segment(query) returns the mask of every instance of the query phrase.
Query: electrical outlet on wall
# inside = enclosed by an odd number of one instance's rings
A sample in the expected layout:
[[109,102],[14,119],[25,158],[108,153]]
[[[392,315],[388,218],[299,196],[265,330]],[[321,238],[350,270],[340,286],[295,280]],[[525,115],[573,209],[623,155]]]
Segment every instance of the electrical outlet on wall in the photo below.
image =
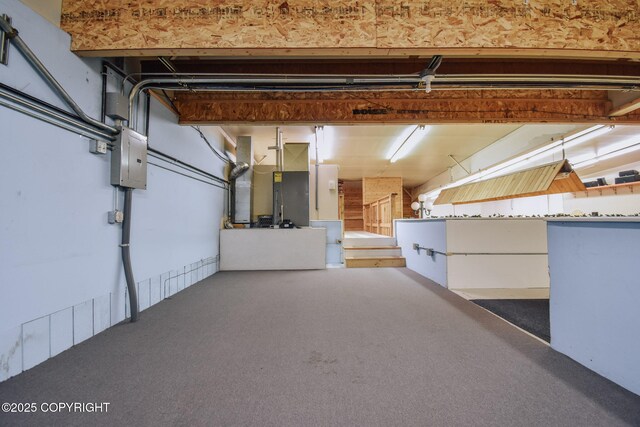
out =
[[91,140],[90,143],[90,152],[94,154],[106,154],[108,148],[107,147],[107,143],[104,141]]
[[109,224],[111,224],[122,223],[124,219],[124,215],[122,211],[116,210],[112,211],[108,211],[108,220]]

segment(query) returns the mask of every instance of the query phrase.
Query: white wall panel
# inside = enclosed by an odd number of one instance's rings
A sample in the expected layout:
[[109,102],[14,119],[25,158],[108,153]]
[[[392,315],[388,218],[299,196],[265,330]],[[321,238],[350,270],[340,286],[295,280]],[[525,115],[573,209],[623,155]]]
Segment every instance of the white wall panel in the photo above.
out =
[[73,328],[74,346],[93,336],[93,301],[90,300],[73,306]]
[[453,289],[490,288],[549,288],[549,283],[547,255],[453,255],[448,257],[448,288]]
[[50,332],[49,315],[24,324],[22,330],[23,370],[29,369],[41,363],[50,357]]
[[102,296],[94,298],[93,303],[93,335],[101,332],[111,326],[111,308],[110,293]]
[[275,270],[322,269],[326,268],[326,237],[324,229],[303,228],[301,229],[244,229],[222,230],[220,247],[221,255],[221,270]]
[[547,241],[546,224],[545,220],[529,219],[469,219],[447,220],[447,253],[547,253]]
[[6,380],[12,376],[16,375],[22,371],[22,326],[18,326],[7,329],[0,329],[0,350],[2,351],[0,354],[0,381]]
[[140,311],[147,309],[150,305],[150,279],[143,281],[138,283],[138,302]]
[[70,308],[54,313],[50,315],[50,329],[51,349],[50,356],[52,357],[73,346],[73,308]]
[[447,252],[446,241],[446,220],[394,220],[397,243],[402,249],[402,254],[406,260],[407,268],[408,268],[434,281],[442,286],[447,287],[447,257],[441,254],[436,254],[432,257],[427,256],[425,251],[421,250],[419,253],[413,249],[413,244],[418,243],[421,247],[430,248],[443,253]]

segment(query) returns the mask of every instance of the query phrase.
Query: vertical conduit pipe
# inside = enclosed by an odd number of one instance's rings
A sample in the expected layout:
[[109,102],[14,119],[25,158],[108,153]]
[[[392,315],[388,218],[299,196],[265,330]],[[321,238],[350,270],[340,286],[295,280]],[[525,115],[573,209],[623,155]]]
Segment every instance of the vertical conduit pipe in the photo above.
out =
[[319,187],[318,178],[319,172],[318,139],[318,126],[316,126],[314,130],[315,138],[315,194],[315,210],[318,211],[319,209],[319,203],[318,199]]
[[124,269],[130,304],[130,321],[135,323],[138,319],[138,307],[137,294],[130,257],[130,242],[131,222],[132,188],[124,188],[124,194],[125,194],[123,211],[124,215],[124,218],[122,226],[122,239],[121,244],[123,265]]

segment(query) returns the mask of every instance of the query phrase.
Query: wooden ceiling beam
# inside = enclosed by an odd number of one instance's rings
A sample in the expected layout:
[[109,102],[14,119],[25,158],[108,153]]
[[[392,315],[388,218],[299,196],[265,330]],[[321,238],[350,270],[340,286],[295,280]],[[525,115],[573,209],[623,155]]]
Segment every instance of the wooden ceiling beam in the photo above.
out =
[[548,91],[527,90],[513,91],[493,90],[462,91],[405,92],[333,92],[309,93],[211,92],[176,92],[174,102],[180,112],[180,124],[198,124],[245,123],[266,124],[285,123],[294,124],[325,123],[329,124],[426,123],[615,123],[640,124],[640,113],[635,112],[621,117],[610,117],[611,103],[605,91],[552,90]]

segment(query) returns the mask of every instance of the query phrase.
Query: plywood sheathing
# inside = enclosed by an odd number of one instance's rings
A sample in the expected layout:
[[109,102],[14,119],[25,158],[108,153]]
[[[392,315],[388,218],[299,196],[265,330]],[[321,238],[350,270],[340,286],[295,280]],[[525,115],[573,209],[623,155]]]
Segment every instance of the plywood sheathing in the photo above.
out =
[[362,180],[356,180],[354,181],[341,181],[340,188],[344,195],[344,227],[345,231],[360,231],[364,230],[363,215],[363,211]]
[[461,204],[500,200],[570,192],[585,191],[585,187],[567,160],[562,160],[511,174],[475,183],[468,184],[444,190],[440,194],[434,204]]
[[396,199],[395,210],[393,213],[393,218],[402,218],[403,194],[403,182],[401,177],[364,177],[362,182],[363,194],[363,204],[367,204],[388,196],[393,193],[397,194]]
[[580,0],[574,5],[567,0],[539,0],[527,3],[510,0],[448,0],[418,1],[367,0],[334,2],[302,0],[253,2],[236,4],[214,0],[63,0],[61,27],[72,35],[72,50],[80,53],[124,56],[135,55],[302,55],[373,55],[458,54],[462,55],[511,53],[517,55],[593,57],[640,57],[640,11],[636,0]]
[[72,35],[72,51],[111,50],[177,49],[212,48],[330,48],[375,47],[376,29],[375,1],[318,2],[309,0],[248,2],[233,2],[210,0],[113,0],[107,2],[100,0],[63,0],[61,27]]
[[418,122],[441,123],[511,123],[546,122],[565,123],[569,122],[590,123],[640,123],[640,111],[625,116],[610,118],[607,113],[612,109],[606,91],[554,90],[452,90],[427,93],[423,91],[388,92],[274,93],[209,92],[202,93],[177,92],[175,103],[181,113],[180,120],[181,124],[252,123],[312,123],[316,122],[353,124],[362,123],[414,123]]
[[640,49],[640,41],[637,31],[640,20],[640,11],[637,0],[578,0],[574,6],[569,0],[539,0],[528,2],[508,0],[455,0],[409,1],[379,0],[377,9],[378,47],[397,48],[408,48],[424,45],[435,47],[486,48],[492,47],[513,48],[576,49],[631,51]]

